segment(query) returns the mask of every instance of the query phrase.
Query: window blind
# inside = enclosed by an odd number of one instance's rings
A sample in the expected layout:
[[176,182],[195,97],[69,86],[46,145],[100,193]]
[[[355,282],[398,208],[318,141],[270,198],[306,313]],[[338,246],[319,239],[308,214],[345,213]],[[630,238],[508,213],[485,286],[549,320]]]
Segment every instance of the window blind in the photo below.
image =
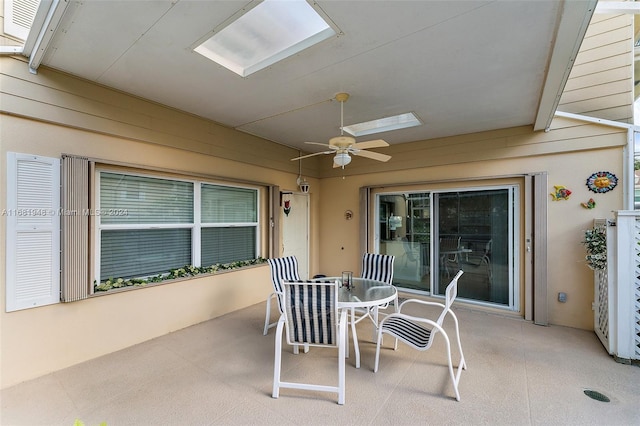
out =
[[207,184],[203,184],[201,191],[201,211],[203,223],[230,223],[257,222],[257,192],[251,189],[227,187]]
[[193,222],[193,183],[180,181],[148,177],[102,172],[100,179],[100,205],[99,216],[102,224],[150,224],[189,223]]
[[219,263],[227,263],[235,261],[254,259],[256,256],[256,227],[250,226],[244,227],[221,227],[203,228],[201,235],[201,262],[202,266],[210,266]]
[[178,268],[191,264],[191,228],[184,229],[150,229],[118,230],[103,230],[101,237],[100,280],[105,280],[111,278],[127,278],[153,276],[161,272],[166,272],[170,269]]

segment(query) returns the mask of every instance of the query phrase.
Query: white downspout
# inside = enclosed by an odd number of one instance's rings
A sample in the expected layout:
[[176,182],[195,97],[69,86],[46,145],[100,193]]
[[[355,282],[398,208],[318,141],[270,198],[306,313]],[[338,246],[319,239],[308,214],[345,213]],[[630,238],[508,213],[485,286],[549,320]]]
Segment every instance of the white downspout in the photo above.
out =
[[587,122],[605,125],[617,128],[627,129],[627,143],[623,152],[623,179],[622,183],[623,197],[623,210],[634,210],[634,186],[635,182],[634,163],[634,149],[635,151],[634,136],[634,132],[640,132],[640,127],[630,124],[577,114],[556,111],[555,115],[561,117],[569,118]]

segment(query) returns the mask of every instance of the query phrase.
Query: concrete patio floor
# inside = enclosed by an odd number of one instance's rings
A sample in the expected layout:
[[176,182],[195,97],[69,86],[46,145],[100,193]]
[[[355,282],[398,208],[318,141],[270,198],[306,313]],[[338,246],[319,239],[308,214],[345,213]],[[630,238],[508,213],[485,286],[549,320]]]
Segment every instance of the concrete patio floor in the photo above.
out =
[[[468,367],[462,374],[460,385],[461,402],[457,402],[449,379],[442,338],[427,352],[417,352],[401,344],[396,352],[391,349],[391,339],[387,339],[378,373],[372,373],[376,346],[371,342],[372,326],[362,321],[358,328],[363,367],[355,369],[353,354],[346,362],[346,405],[338,406],[336,394],[283,389],[278,400],[271,397],[273,374],[274,328],[266,337],[262,335],[264,304],[259,304],[48,375],[1,391],[0,425],[73,425],[77,418],[87,426],[110,425],[281,425],[307,424],[384,425],[450,424],[463,425],[640,425],[640,368],[636,365],[620,364],[608,355],[593,332],[555,326],[543,327],[518,319],[473,310],[462,305],[454,307],[460,321],[462,343]],[[306,354],[293,355],[290,348],[285,346],[283,358],[283,380],[316,380],[329,385],[337,383],[337,355],[335,350],[313,348]],[[610,402],[602,402],[584,395],[587,388],[609,397]]]

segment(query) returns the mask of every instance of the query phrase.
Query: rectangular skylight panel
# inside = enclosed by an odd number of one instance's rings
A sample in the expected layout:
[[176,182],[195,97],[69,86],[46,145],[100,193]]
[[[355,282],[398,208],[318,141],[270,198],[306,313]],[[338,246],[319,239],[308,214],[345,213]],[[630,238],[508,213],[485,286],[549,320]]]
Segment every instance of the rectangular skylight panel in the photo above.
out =
[[213,36],[193,50],[244,77],[336,34],[332,27],[304,0],[265,0],[225,27],[216,29]]
[[343,127],[344,131],[356,137],[405,128],[417,126],[422,124],[420,120],[416,117],[414,113],[411,112],[398,115],[370,121],[351,125]]

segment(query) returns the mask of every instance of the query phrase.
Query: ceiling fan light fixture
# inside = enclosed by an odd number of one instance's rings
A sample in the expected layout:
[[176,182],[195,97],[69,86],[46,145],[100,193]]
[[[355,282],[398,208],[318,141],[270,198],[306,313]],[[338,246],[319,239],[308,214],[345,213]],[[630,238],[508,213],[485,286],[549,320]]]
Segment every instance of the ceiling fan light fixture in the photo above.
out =
[[343,167],[347,165],[351,162],[351,158],[348,153],[337,153],[335,157],[334,158],[334,162],[337,166],[342,167]]

